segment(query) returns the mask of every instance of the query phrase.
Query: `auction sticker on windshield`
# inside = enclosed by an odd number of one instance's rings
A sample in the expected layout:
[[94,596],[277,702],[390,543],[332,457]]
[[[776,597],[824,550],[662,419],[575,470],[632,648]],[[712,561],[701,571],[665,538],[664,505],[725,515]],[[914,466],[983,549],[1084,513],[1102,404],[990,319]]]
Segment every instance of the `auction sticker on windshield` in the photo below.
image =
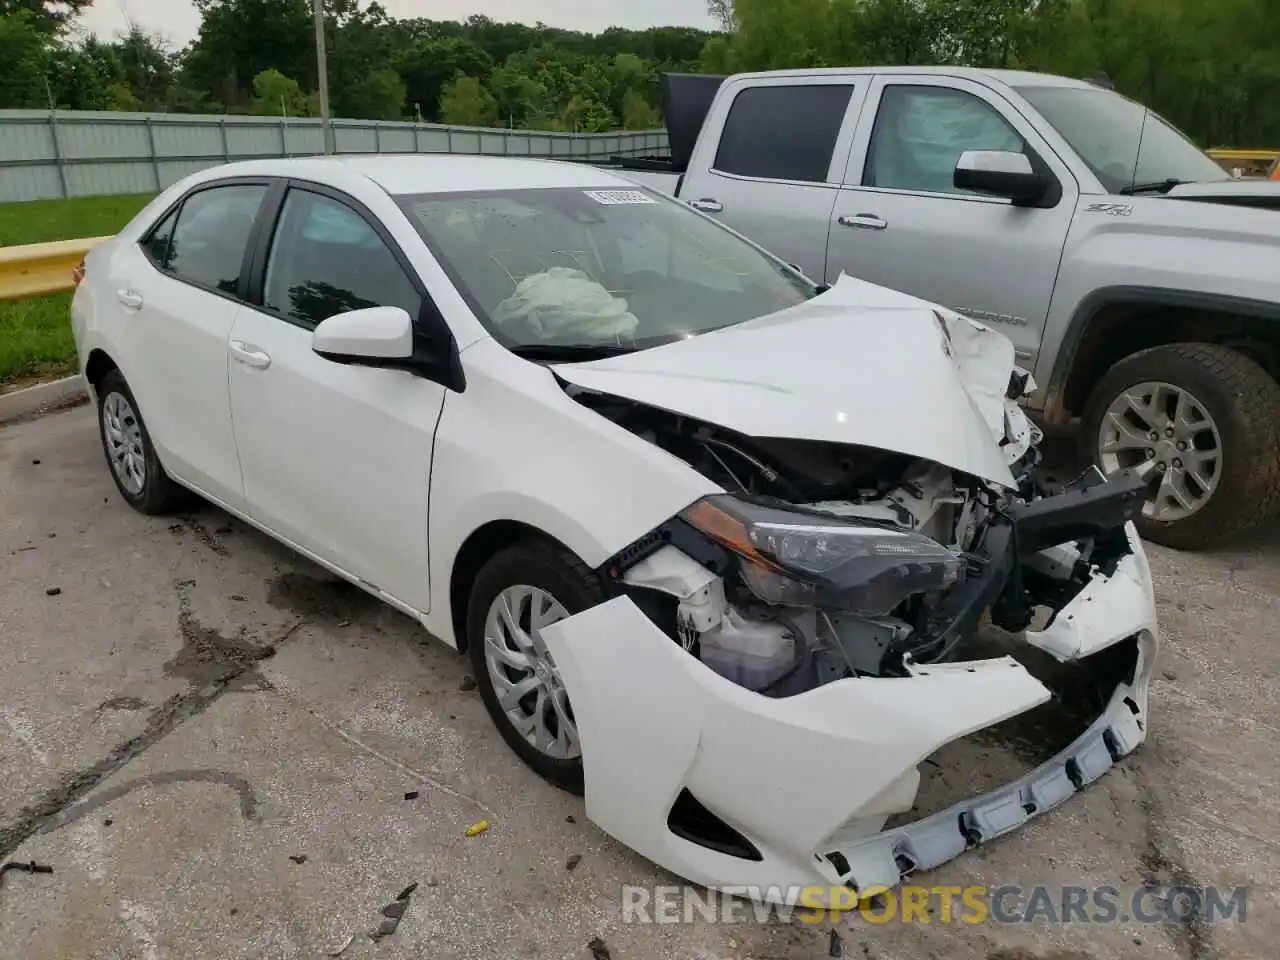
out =
[[631,204],[651,204],[657,202],[651,197],[642,191],[630,190],[593,190],[584,192],[598,203],[608,205]]

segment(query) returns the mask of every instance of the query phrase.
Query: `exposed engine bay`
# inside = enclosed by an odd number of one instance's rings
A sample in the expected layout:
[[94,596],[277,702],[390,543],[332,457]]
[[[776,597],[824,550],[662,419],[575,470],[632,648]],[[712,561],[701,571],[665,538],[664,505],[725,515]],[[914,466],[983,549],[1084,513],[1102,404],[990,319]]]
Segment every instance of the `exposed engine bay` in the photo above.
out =
[[[871,890],[935,867],[1062,804],[1136,749],[1146,737],[1148,693],[1159,641],[1150,566],[1133,523],[1145,497],[1141,480],[1103,477],[1095,468],[1060,486],[1039,467],[1038,435],[1018,403],[1035,389],[1005,336],[942,308],[843,276],[829,291],[780,314],[656,347],[550,367],[564,393],[631,436],[618,438],[632,455],[661,450],[664,469],[700,473],[694,500],[637,538],[634,528],[596,569],[609,596],[541,633],[569,689],[582,742],[588,815],[612,836],[683,878],[707,886],[820,884],[830,891]],[[954,754],[961,769],[999,743],[1000,784],[993,789],[988,774],[936,784],[929,772]]]
[[[929,665],[965,659],[968,639],[983,617],[1006,631],[1022,631],[1038,620],[1045,626],[1099,574],[1109,575],[1131,550],[1125,527],[1141,504],[1139,486],[1122,481],[1108,483],[1094,470],[1056,492],[1038,480],[1038,433],[1017,411],[1007,418],[1005,442],[1016,487],[1009,489],[932,462],[874,448],[806,440],[757,439],[637,402],[570,387],[574,399],[684,461],[728,492],[704,499],[606,564],[606,575],[680,645],[719,675],[770,698],[791,696],[843,678],[908,676]],[[1010,396],[1026,385],[1015,377]]]

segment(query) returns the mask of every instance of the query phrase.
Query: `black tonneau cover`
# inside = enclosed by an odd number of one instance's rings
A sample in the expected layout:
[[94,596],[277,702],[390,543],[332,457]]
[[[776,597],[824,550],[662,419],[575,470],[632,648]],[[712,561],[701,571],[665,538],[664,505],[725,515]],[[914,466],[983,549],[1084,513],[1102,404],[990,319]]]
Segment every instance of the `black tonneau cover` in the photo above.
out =
[[696,74],[666,73],[661,76],[662,103],[671,156],[671,172],[682,173],[686,171],[704,121],[725,76]]

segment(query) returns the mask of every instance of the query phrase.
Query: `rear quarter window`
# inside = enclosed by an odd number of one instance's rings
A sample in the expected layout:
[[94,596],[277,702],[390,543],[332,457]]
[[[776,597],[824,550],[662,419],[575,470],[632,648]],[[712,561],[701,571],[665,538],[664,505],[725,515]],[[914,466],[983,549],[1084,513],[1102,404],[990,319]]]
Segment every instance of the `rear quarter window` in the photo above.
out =
[[853,91],[850,85],[777,85],[745,88],[735,96],[725,123],[716,154],[715,167],[719,172],[759,178],[817,183],[826,181],[834,150]]

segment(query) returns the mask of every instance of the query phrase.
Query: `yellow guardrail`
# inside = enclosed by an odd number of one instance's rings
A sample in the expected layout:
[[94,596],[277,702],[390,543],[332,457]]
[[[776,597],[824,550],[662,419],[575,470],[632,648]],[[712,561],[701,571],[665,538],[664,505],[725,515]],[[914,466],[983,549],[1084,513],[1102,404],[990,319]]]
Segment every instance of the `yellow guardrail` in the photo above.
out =
[[1231,148],[1214,148],[1205,152],[1216,162],[1228,171],[1238,170],[1243,176],[1254,177],[1272,178],[1280,167],[1280,150]]
[[96,237],[18,246],[0,247],[0,300],[15,300],[67,291],[74,287],[73,271],[90,249],[110,237]]
[[1210,157],[1218,161],[1245,161],[1274,162],[1280,159],[1280,150],[1223,148],[1214,148],[1206,151]]

